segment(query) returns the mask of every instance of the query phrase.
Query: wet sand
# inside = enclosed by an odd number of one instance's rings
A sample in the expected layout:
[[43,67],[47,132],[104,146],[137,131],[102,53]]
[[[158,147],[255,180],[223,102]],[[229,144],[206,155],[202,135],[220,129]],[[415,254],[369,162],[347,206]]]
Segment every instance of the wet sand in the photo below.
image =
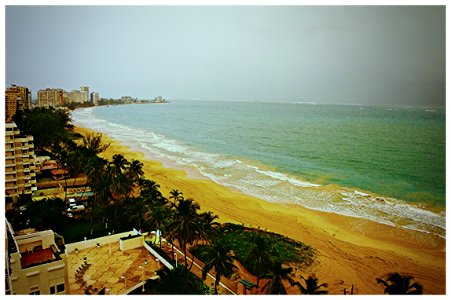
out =
[[[182,191],[185,198],[192,198],[200,204],[202,211],[211,211],[218,215],[220,222],[231,222],[259,228],[278,233],[314,246],[317,252],[315,263],[305,270],[298,270],[296,279],[300,280],[299,275],[307,275],[315,272],[321,283],[325,282],[329,284],[329,294],[343,294],[343,289],[354,285],[354,294],[383,294],[383,287],[376,283],[376,278],[390,272],[396,272],[413,275],[416,281],[423,285],[424,294],[446,294],[446,241],[440,237],[372,222],[367,220],[311,210],[298,205],[273,203],[249,196],[227,187],[218,184],[204,177],[193,168],[179,166],[168,161],[159,161],[157,157],[146,156],[142,153],[123,145],[103,134],[104,142],[109,142],[110,146],[102,156],[109,159],[115,154],[123,154],[128,160],[137,159],[144,163],[145,177],[157,182],[163,195],[169,198],[169,190],[176,189]],[[76,131],[84,135],[92,130],[77,127]],[[298,289],[290,288],[290,292],[296,293]]]

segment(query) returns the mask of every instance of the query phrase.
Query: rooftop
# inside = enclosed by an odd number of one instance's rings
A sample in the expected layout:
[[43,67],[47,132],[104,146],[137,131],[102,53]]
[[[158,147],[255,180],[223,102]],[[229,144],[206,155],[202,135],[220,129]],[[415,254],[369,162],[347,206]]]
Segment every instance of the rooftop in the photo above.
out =
[[137,284],[144,280],[154,276],[156,271],[159,267],[159,263],[144,247],[123,251],[119,250],[119,242],[115,242],[111,244],[111,254],[109,254],[109,245],[107,244],[97,247],[82,249],[77,253],[70,252],[67,259],[70,289],[70,295],[81,295],[85,294],[85,288],[76,277],[77,271],[85,262],[84,258],[86,255],[86,260],[90,265],[82,275],[82,279],[88,287],[91,285],[93,290],[110,289],[109,294],[118,295],[123,294]]

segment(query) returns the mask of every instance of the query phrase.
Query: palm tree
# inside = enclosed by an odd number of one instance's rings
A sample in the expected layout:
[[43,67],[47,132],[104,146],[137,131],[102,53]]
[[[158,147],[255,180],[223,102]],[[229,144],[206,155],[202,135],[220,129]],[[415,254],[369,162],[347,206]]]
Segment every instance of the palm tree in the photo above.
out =
[[[167,206],[156,203],[155,204],[146,206],[147,211],[143,214],[144,224],[152,229],[160,230],[160,232],[164,232],[168,224],[170,218],[171,212]],[[159,243],[161,249],[162,241],[161,236],[160,235]]]
[[266,278],[270,280],[263,286],[263,289],[266,289],[266,294],[276,295],[287,294],[287,292],[283,283],[284,279],[288,281],[293,285],[293,280],[291,279],[292,269],[291,267],[285,268],[282,266],[281,262],[277,261],[271,264],[269,271],[265,274],[260,276],[260,278]]
[[154,181],[142,178],[138,178],[138,184],[140,188],[140,193],[142,197],[147,201],[145,202],[150,204],[154,203],[157,203],[163,205],[167,204],[167,199],[163,197],[163,196],[159,190],[160,186],[155,182]]
[[201,213],[199,216],[200,234],[199,239],[207,242],[211,240],[215,237],[218,227],[219,229],[220,223],[215,221],[219,217],[210,211],[207,212]]
[[233,257],[230,249],[225,247],[222,243],[216,242],[210,245],[206,245],[204,249],[204,253],[206,260],[202,272],[202,276],[204,280],[211,269],[214,269],[215,273],[214,293],[217,295],[217,286],[219,283],[222,276],[230,277],[233,272],[233,270],[237,268],[233,263]]
[[101,133],[95,134],[88,133],[87,135],[83,137],[80,147],[84,149],[90,153],[91,155],[89,156],[95,156],[103,152],[108,148],[110,144],[103,144],[102,141],[102,135]]
[[377,283],[381,284],[385,287],[384,292],[386,294],[394,295],[411,294],[409,295],[416,294],[422,294],[423,289],[422,285],[414,281],[413,276],[409,275],[402,275],[398,273],[387,273],[387,279],[385,280],[378,278],[376,278]]
[[199,204],[195,203],[193,199],[179,199],[176,204],[177,205],[172,205],[173,209],[173,215],[172,219],[168,225],[168,232],[171,239],[177,240],[184,253],[185,261],[185,266],[187,266],[187,256],[186,252],[188,244],[193,244],[199,238],[200,228],[199,220],[199,216],[197,212],[200,208]]
[[183,198],[183,193],[176,189],[172,189],[170,192],[171,196],[168,198],[173,199],[173,204],[175,205],[178,200],[182,200]]
[[111,176],[110,188],[112,193],[115,207],[113,225],[113,233],[116,225],[117,213],[118,206],[122,205],[123,201],[129,196],[133,189],[134,183],[128,175],[124,172],[127,170],[129,163],[122,154],[117,154],[113,156],[113,161],[108,164],[108,169]]
[[172,269],[164,268],[156,271],[156,273],[159,277],[159,284],[152,288],[153,293],[157,294],[164,295],[197,294],[203,294],[196,283],[196,276],[194,275],[182,266],[177,267]]
[[[53,149],[53,154],[55,155],[57,164],[61,169],[65,170],[68,168],[69,158],[69,150],[65,147],[59,144],[56,144]],[[64,201],[68,200],[67,199],[67,178],[66,174],[63,174],[65,183],[64,192],[65,193],[64,198],[65,196]]]
[[127,175],[132,181],[137,182],[144,174],[143,167],[143,163],[139,162],[141,161],[135,160],[133,159],[129,165],[126,171],[127,171]]
[[254,238],[253,242],[254,242],[253,246],[250,250],[245,261],[246,265],[250,267],[249,271],[258,276],[257,281],[257,287],[259,286],[260,276],[266,273],[268,269],[268,265],[271,265],[272,261],[269,246],[265,239],[261,235],[257,233]]
[[328,294],[328,291],[324,290],[320,290],[322,287],[327,288],[329,284],[325,283],[318,285],[318,279],[315,274],[314,274],[307,276],[307,279],[302,276],[301,275],[301,279],[303,279],[305,283],[305,287],[298,282],[296,282],[292,285],[296,285],[300,288],[301,294],[312,295],[321,295]]
[[106,170],[107,161],[96,156],[90,156],[85,163],[84,172],[87,177],[87,184],[91,189],[94,194],[91,207],[91,235],[93,234],[94,218],[94,210],[96,206],[103,206],[108,200],[111,196],[110,187],[110,177]]

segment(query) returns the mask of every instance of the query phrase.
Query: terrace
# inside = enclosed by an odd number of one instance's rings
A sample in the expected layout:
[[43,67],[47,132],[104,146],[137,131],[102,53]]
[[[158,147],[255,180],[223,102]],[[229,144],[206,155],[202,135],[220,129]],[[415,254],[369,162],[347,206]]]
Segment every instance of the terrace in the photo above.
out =
[[160,268],[160,262],[143,247],[132,249],[125,251],[120,250],[118,241],[111,243],[78,250],[78,254],[76,251],[68,253],[67,259],[70,290],[70,294],[75,295],[83,295],[88,286],[94,294],[104,289],[106,294],[118,295],[125,294],[135,286],[144,280],[155,277],[155,271]]
[[21,256],[21,264],[22,268],[32,267],[33,266],[41,264],[46,263],[53,260],[58,259],[56,255],[55,257],[53,250],[49,248],[45,249],[42,249],[33,251],[29,253],[22,253]]

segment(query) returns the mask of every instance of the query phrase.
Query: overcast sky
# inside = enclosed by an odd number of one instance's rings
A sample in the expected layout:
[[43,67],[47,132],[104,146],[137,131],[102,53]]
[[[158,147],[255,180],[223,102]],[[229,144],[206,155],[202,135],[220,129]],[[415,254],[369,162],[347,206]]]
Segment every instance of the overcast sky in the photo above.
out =
[[342,6],[245,6],[53,6],[6,6],[6,85],[15,84],[29,86],[35,98],[37,89],[52,87],[71,90],[87,84],[92,91],[98,91],[101,97],[118,97],[126,95],[142,98],[153,98],[158,95],[171,99],[275,101],[312,101],[322,103],[343,103],[445,106],[445,7],[369,6],[356,7]]

